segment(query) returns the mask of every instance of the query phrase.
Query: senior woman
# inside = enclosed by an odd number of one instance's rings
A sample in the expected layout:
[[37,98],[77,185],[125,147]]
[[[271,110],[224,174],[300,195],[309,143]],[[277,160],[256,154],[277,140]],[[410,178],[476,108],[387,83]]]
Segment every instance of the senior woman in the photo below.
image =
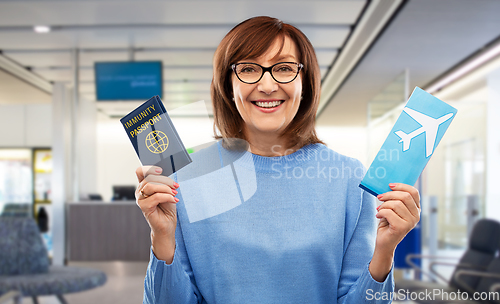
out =
[[[365,171],[360,162],[330,150],[316,136],[314,125],[320,90],[320,73],[313,47],[304,34],[294,27],[271,17],[255,17],[240,23],[223,38],[214,56],[214,73],[211,90],[214,113],[214,129],[221,133],[215,137],[222,140],[192,155],[193,163],[169,177],[161,176],[161,168],[139,167],[136,172],[140,183],[136,192],[137,202],[151,228],[151,257],[145,280],[144,303],[388,303],[394,287],[392,268],[393,255],[397,245],[419,220],[420,208],[418,190],[406,184],[390,184],[392,191],[378,196],[383,203],[377,209],[374,197],[357,187]],[[205,173],[216,170],[229,172],[230,178],[211,178]],[[248,143],[244,150],[233,142],[234,137]],[[239,159],[229,166],[227,161],[235,153]],[[377,228],[376,219],[381,219]]]

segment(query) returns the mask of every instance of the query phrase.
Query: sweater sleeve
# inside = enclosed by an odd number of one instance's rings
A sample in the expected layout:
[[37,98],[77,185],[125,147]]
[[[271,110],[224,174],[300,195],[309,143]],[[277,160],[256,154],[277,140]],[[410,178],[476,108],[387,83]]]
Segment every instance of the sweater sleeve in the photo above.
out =
[[[144,285],[144,289],[143,304],[193,304],[202,302],[202,297],[200,292],[196,285],[191,265],[187,253],[184,240],[180,221],[178,220],[175,234],[176,240],[176,246],[172,263],[168,264],[164,261],[157,259],[152,250],[150,248],[150,261],[147,270]],[[172,177],[177,182],[177,175],[175,172]]]
[[176,247],[172,263],[168,264],[164,261],[158,260],[151,249],[150,252],[150,261],[147,269],[144,286],[144,291],[143,304],[190,304],[201,303],[201,295],[195,283],[193,274],[186,252],[179,223],[176,230]]
[[[346,232],[353,229],[349,229],[349,223],[354,222],[355,226],[344,253],[342,268],[338,289],[338,303],[376,303],[380,304],[391,303],[392,294],[394,290],[393,267],[384,282],[379,282],[373,279],[369,271],[368,266],[373,255],[374,250],[377,226],[375,217],[376,211],[375,198],[368,193],[358,188],[356,191],[361,191],[361,204],[357,219],[352,220],[346,219],[347,227]],[[359,206],[360,195],[356,193],[356,195],[352,195],[349,203]]]

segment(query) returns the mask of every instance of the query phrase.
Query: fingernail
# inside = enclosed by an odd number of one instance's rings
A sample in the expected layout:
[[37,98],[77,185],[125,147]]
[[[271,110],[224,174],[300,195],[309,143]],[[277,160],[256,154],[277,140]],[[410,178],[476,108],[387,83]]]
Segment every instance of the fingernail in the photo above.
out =
[[172,193],[175,195],[179,192],[175,190],[172,190]]
[[381,206],[382,205],[380,205],[376,207],[377,212]]
[[179,199],[175,197],[174,196],[174,200],[175,202],[179,202]]
[[396,184],[392,183],[391,184],[390,182],[389,187],[392,188],[396,187]]
[[178,188],[179,186],[180,185],[176,182],[174,182],[174,185],[173,183],[174,187]]
[[377,196],[378,197],[376,198],[380,200],[383,196],[383,194],[380,194]]
[[156,167],[155,172],[160,173],[162,172],[162,168],[157,168]]

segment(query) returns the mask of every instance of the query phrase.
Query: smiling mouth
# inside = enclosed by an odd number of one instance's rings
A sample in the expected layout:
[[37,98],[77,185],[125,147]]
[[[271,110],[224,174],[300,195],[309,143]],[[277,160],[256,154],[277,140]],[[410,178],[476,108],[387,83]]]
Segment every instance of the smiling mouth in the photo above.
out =
[[264,108],[273,108],[277,107],[283,103],[285,101],[281,100],[278,100],[280,101],[252,101],[252,105],[253,104],[259,107]]

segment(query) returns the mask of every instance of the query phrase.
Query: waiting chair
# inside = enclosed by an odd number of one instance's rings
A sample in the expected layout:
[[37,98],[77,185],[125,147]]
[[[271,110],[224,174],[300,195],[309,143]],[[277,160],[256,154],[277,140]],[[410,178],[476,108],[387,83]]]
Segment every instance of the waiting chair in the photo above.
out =
[[[488,294],[491,292],[496,293],[500,292],[500,257],[497,257],[489,264],[485,271],[479,271],[462,269],[457,271],[454,275],[455,281],[466,290],[469,294],[473,294],[474,292]],[[478,280],[477,286],[473,287],[469,285],[468,281],[465,280],[468,278],[473,278]],[[500,299],[498,297],[497,301],[487,300],[480,301],[483,303],[500,303]]]
[[27,217],[31,214],[32,210],[32,206],[31,204],[11,203],[6,203],[2,211],[0,213],[2,216],[15,217]]
[[61,303],[66,304],[63,294],[86,290],[103,285],[106,281],[106,276],[104,272],[87,268],[60,266],[49,266],[48,254],[36,223],[32,218],[24,217],[0,217],[0,296],[16,290],[19,294],[16,298],[16,303],[20,303],[22,297],[32,297],[34,304],[38,303],[37,296],[55,295]]
[[[463,269],[456,271],[453,277],[455,281],[459,283],[462,286],[461,291],[466,291],[469,295],[469,299],[465,300],[463,295],[461,299],[451,300],[450,299],[434,300],[430,302],[424,302],[422,303],[445,304],[500,304],[500,256],[491,261],[485,271],[467,270]],[[478,287],[474,288],[466,283],[463,278],[479,278]],[[478,300],[473,300],[472,294],[475,294],[479,296]]]
[[498,284],[494,284],[490,289],[490,291],[495,292],[500,292],[500,283],[496,283]]
[[[433,282],[427,282],[416,280],[400,280],[396,281],[396,290],[403,289],[412,292],[417,292],[426,289],[433,289],[438,288],[448,292],[460,290],[465,291],[477,290],[481,277],[477,276],[465,275],[464,271],[470,271],[483,272],[488,271],[488,266],[494,259],[500,247],[500,223],[494,220],[486,219],[482,219],[477,221],[469,238],[469,242],[468,247],[460,259],[458,263],[440,262],[436,261],[430,262],[430,272],[425,271],[409,260],[420,258],[442,259],[446,257],[433,256],[411,255],[407,256],[407,261],[415,270],[424,274],[434,279],[438,278],[444,281],[446,285]],[[437,272],[433,267],[437,265],[455,266],[452,277],[449,281]],[[427,302],[422,300],[416,302],[423,303],[436,303],[435,301]]]

